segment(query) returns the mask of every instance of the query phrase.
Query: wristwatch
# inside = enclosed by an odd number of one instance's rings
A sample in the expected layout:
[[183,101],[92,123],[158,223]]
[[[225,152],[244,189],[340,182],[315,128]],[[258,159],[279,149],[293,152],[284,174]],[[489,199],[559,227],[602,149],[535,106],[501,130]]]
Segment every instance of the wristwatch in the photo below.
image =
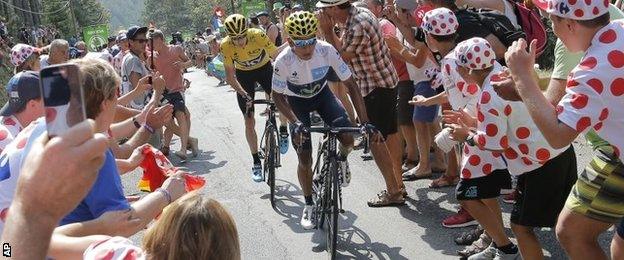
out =
[[134,126],[138,129],[142,128],[141,127],[141,125],[136,119],[136,117],[133,117],[132,119]]
[[476,144],[474,139],[475,135],[476,134],[471,133],[470,133],[465,142],[470,146],[475,146]]

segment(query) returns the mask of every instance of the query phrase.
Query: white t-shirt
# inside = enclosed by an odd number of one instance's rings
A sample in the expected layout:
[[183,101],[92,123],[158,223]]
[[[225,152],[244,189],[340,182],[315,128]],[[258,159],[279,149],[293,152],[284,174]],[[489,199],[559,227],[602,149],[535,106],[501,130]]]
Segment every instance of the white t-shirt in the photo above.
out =
[[47,67],[50,66],[49,61],[48,63],[49,55],[42,55],[40,58],[40,68],[42,69]]
[[624,133],[624,75],[624,51],[622,47],[624,43],[624,19],[613,21],[595,34],[590,46],[578,66],[572,70],[567,83],[566,94],[557,106],[558,119],[581,134],[593,128],[599,136],[613,146],[616,154],[620,160],[624,162]]
[[292,96],[304,98],[310,98],[319,93],[327,84],[327,80],[336,81],[338,80],[343,81],[351,77],[351,72],[348,66],[342,59],[334,47],[326,42],[318,40],[311,60],[302,60],[296,56],[289,46],[277,56],[275,63],[272,84],[272,89],[277,92],[288,96]]
[[503,67],[496,63],[494,69],[487,77],[482,86],[482,92],[478,102],[477,133],[474,139],[478,146],[483,149],[503,151],[503,155],[507,163],[509,172],[514,175],[518,175],[535,170],[553,158],[564,152],[567,148],[555,149],[550,146],[533,120],[523,102],[519,101],[507,101],[498,96],[491,83],[500,80],[498,74],[503,71]]

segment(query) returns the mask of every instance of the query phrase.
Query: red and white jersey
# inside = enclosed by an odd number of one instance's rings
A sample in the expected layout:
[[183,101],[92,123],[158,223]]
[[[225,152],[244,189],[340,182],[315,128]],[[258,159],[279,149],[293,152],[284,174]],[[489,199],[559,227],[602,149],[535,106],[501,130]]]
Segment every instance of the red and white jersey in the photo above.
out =
[[453,109],[457,111],[466,107],[470,114],[476,114],[476,105],[478,101],[478,95],[480,92],[479,87],[475,84],[468,84],[457,71],[457,60],[455,52],[452,51],[444,57],[441,62],[441,78],[444,89],[447,93],[449,102]]
[[510,173],[515,175],[519,175],[536,169],[540,167],[549,160],[557,156],[568,148],[555,149],[550,146],[532,119],[527,109],[523,103],[518,101],[513,102],[505,100],[498,96],[490,83],[499,81],[498,75],[503,69],[501,65],[496,63],[493,70],[487,77],[482,86],[482,92],[478,104],[477,129],[477,133],[474,139],[479,147],[483,149],[498,151],[502,151]]
[[114,260],[142,260],[147,259],[146,255],[140,247],[133,244],[132,240],[122,237],[112,237],[105,240],[93,243],[87,248],[83,254],[83,259],[88,260],[99,260],[103,259]]
[[[442,61],[442,80],[444,88],[448,95],[449,102],[454,110],[459,110],[466,109],[471,116],[477,117],[477,104],[481,89],[475,84],[468,84],[457,71],[456,56],[453,50]],[[495,170],[508,168],[499,153],[480,149],[476,147],[469,147],[466,144],[462,150],[461,169],[461,179],[472,179],[487,176]]]
[[0,153],[5,149],[8,144],[12,142],[18,133],[22,131],[22,127],[21,125],[15,116],[2,116],[0,119]]
[[593,129],[603,139],[611,144],[620,160],[624,162],[624,156],[622,152],[624,145],[624,20],[615,20],[597,32],[580,63],[570,74],[567,84],[566,94],[557,106],[558,119],[562,122],[580,133]]
[[[17,134],[13,135],[14,141],[9,143],[0,154],[0,233],[2,232],[9,208],[13,199],[21,167],[26,155],[35,138],[31,138],[31,134],[36,138],[46,131],[45,122],[45,118],[42,117],[37,120],[32,122]],[[1,119],[2,125],[6,125],[14,127],[20,124],[14,118],[6,117]],[[14,126],[12,119],[16,123]]]

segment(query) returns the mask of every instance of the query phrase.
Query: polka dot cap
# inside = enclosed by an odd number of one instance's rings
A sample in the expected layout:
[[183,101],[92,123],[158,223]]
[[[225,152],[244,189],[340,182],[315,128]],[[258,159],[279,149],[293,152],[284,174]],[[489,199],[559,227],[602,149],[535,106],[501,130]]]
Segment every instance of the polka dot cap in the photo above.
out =
[[11,50],[11,63],[16,67],[21,65],[34,53],[39,53],[39,49],[36,48],[32,46],[24,44],[16,44]]
[[494,65],[496,57],[492,48],[488,41],[482,38],[475,37],[459,43],[455,50],[458,65],[464,67],[472,69],[485,69],[490,67]]
[[455,15],[450,9],[444,8],[438,8],[433,10],[432,10],[425,13],[421,26],[424,31],[430,34],[435,35],[442,36],[454,34],[458,30],[459,24]]
[[560,17],[576,20],[589,20],[600,16],[608,12],[609,0],[534,0],[533,2],[536,6],[550,14],[556,15]]

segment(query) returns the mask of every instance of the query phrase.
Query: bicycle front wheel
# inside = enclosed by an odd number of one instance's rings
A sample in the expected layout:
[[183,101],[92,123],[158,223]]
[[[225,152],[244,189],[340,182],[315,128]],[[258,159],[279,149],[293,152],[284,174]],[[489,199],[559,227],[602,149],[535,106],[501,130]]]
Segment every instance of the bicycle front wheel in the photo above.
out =
[[329,180],[327,184],[329,187],[329,192],[325,194],[329,197],[327,207],[328,220],[327,221],[327,250],[329,257],[333,260],[336,256],[336,252],[338,232],[338,216],[339,212],[338,203],[339,200],[338,193],[339,182],[337,174],[338,165],[335,158],[331,158],[330,161],[329,175],[327,176]]
[[267,165],[268,175],[267,181],[270,189],[270,202],[272,207],[275,208],[275,195],[276,191],[275,178],[275,174],[277,158],[278,155],[275,153],[279,153],[277,146],[277,141],[276,131],[272,130],[267,137],[268,147],[267,151],[268,161],[267,159],[268,167]]

